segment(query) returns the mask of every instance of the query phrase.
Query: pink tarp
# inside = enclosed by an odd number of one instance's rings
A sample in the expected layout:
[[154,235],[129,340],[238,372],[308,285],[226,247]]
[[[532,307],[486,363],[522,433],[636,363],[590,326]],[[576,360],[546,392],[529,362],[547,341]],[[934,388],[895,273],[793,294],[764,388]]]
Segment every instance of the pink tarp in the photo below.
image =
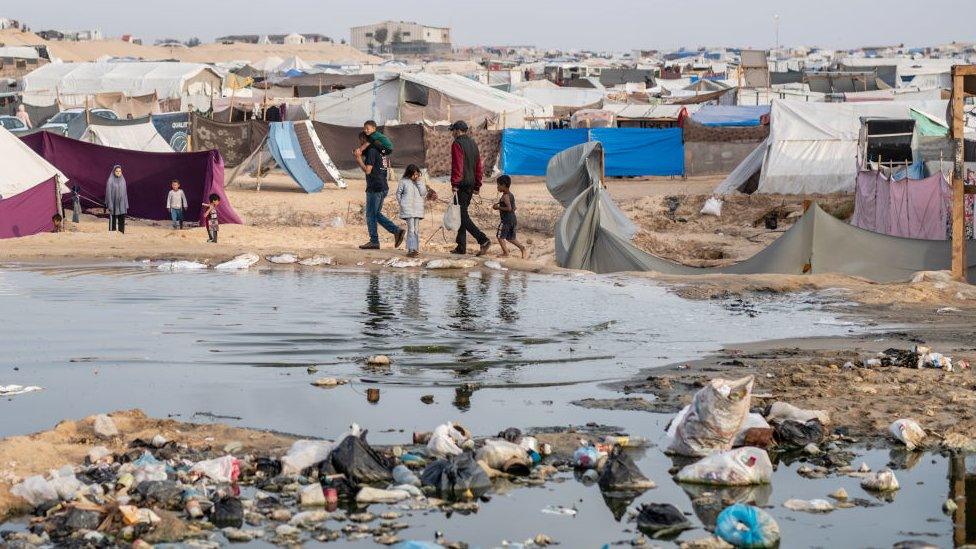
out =
[[0,239],[20,237],[46,232],[53,231],[52,216],[60,211],[57,201],[56,189],[57,181],[53,178],[9,198],[0,200]]
[[946,240],[951,207],[951,195],[948,183],[941,173],[921,180],[903,179],[899,181],[891,181],[883,174],[873,171],[861,171],[857,176],[855,198],[855,210],[850,224],[878,233],[907,238],[935,240]]
[[[103,206],[108,175],[114,165],[122,166],[127,185],[129,207],[128,216],[152,220],[169,220],[170,214],[166,207],[166,199],[172,179],[178,179],[187,197],[188,207],[185,215],[187,220],[198,219],[202,224],[204,211],[203,204],[212,192],[221,198],[218,214],[220,223],[243,223],[231,205],[224,191],[224,165],[219,152],[215,150],[186,153],[155,153],[113,148],[77,140],[47,132],[39,132],[21,138],[26,144],[70,178],[67,184],[70,188],[79,187],[83,208],[96,211]],[[70,204],[71,196],[65,195],[64,199]]]

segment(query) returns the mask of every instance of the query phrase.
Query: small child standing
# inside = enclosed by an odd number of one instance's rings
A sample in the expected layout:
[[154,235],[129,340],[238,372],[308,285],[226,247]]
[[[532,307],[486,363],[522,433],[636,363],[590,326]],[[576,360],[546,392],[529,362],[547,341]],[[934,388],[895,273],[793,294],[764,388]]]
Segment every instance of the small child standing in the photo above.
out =
[[171,215],[172,225],[172,229],[183,229],[184,221],[184,214],[188,204],[185,194],[180,188],[180,182],[175,179],[171,181],[171,191],[168,193],[166,206]]
[[406,241],[407,245],[407,257],[415,257],[419,255],[419,225],[425,214],[425,201],[431,199],[432,190],[429,192],[421,178],[421,170],[415,165],[411,164],[407,166],[396,190],[396,196],[399,206],[400,218],[405,220],[407,225]]
[[217,243],[218,232],[219,228],[218,215],[218,208],[220,201],[220,196],[214,193],[209,196],[209,202],[202,205],[205,207],[205,216],[209,239],[208,237],[208,242]]
[[510,243],[520,250],[522,259],[527,258],[525,246],[518,241],[516,233],[517,223],[515,197],[510,191],[511,179],[508,175],[502,175],[496,180],[497,190],[501,195],[498,204],[493,204],[492,208],[500,212],[500,223],[496,235],[502,252],[499,257],[508,257],[508,251],[506,243]]

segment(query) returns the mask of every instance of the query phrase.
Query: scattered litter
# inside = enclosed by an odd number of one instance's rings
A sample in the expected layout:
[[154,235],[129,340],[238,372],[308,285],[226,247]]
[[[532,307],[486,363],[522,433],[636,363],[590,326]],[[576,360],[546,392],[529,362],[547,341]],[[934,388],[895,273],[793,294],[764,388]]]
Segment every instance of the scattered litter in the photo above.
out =
[[312,257],[303,259],[298,262],[301,266],[321,266],[325,265],[327,266],[335,264],[333,257],[317,255]]
[[608,461],[601,471],[599,479],[599,487],[605,492],[642,492],[646,490],[655,488],[656,484],[644,475],[630,456],[621,448],[617,446],[611,451]]
[[715,532],[718,537],[736,547],[745,548],[769,548],[776,547],[780,538],[780,531],[777,523],[768,513],[754,506],[737,503],[726,508],[717,516]]
[[330,378],[320,378],[315,380],[310,384],[316,387],[325,388],[331,388],[347,384],[348,380],[341,378],[328,377]]
[[952,359],[936,352],[933,352],[930,348],[921,346],[916,346],[915,351],[918,355],[918,359],[917,368],[930,368],[941,369],[949,372],[953,372]]
[[861,487],[867,490],[878,492],[885,492],[896,491],[900,488],[899,483],[893,472],[889,469],[884,469],[864,479],[861,482]]
[[523,475],[528,475],[532,465],[532,461],[526,449],[517,444],[501,439],[490,439],[485,441],[482,447],[477,450],[476,457],[478,461],[486,464],[490,468],[510,474]]
[[692,404],[688,412],[681,417],[674,430],[674,437],[667,451],[673,454],[692,456],[704,456],[713,452],[731,449],[734,440],[749,411],[752,387],[754,380],[753,376],[747,376],[737,380],[713,379],[704,387],[695,393]]
[[914,419],[903,419],[897,420],[890,425],[889,430],[893,437],[903,443],[909,451],[915,450],[917,447],[921,446],[927,435],[923,428]]
[[384,266],[396,268],[415,268],[423,265],[423,259],[407,259],[400,257],[393,257],[384,263]]
[[705,215],[717,217],[720,217],[723,203],[721,200],[715,197],[709,197],[705,202],[703,207],[700,212],[701,215]]
[[686,466],[679,471],[675,478],[680,482],[721,486],[739,486],[770,483],[773,472],[772,465],[766,451],[758,448],[744,447],[724,452],[720,452],[707,456],[696,462]]
[[606,453],[601,451],[594,446],[587,444],[583,444],[575,450],[572,461],[573,466],[579,469],[595,469],[599,468],[601,461],[607,457]]
[[44,388],[37,386],[27,386],[15,385],[0,385],[0,397],[19,395],[42,390]]
[[377,503],[395,503],[411,498],[410,493],[404,490],[394,489],[390,490],[375,488],[368,486],[362,486],[356,496],[356,502],[364,504]]
[[422,486],[433,487],[439,497],[453,500],[470,500],[478,497],[486,492],[491,486],[491,482],[486,471],[477,463],[472,453],[468,451],[459,455],[437,460],[429,464],[423,471],[421,475]]
[[846,501],[849,497],[847,492],[842,486],[828,496],[839,501]]
[[693,528],[692,525],[681,511],[671,504],[646,503],[641,506],[637,517],[637,526],[644,533],[654,538],[666,538],[675,536],[681,532]]
[[470,435],[464,427],[450,422],[437,426],[427,439],[426,448],[429,453],[436,457],[442,457],[458,455],[463,452],[462,446],[473,446]]
[[818,419],[814,418],[805,422],[800,422],[792,420],[784,420],[779,422],[775,427],[775,438],[778,444],[783,446],[795,448],[802,448],[812,444],[813,445],[819,444],[824,438],[825,434],[825,430],[823,425]]
[[795,511],[814,513],[827,513],[833,511],[835,508],[833,504],[826,500],[822,499],[805,500],[797,499],[789,499],[782,504],[786,508]]
[[292,264],[298,262],[298,258],[291,254],[286,254],[288,253],[265,257],[269,262],[275,264]]
[[423,266],[427,269],[437,270],[438,269],[470,269],[475,267],[479,264],[476,260],[470,259],[433,259],[426,262]]
[[546,514],[569,516],[576,516],[578,512],[575,508],[570,508],[562,506],[557,506],[551,505],[542,509],[542,512]]
[[372,355],[374,356],[369,356],[366,360],[367,365],[374,366],[389,366],[391,362],[390,356],[382,355]]
[[253,253],[246,253],[237,256],[230,260],[219,264],[214,267],[215,270],[242,270],[247,269],[256,264],[260,260],[259,256]]
[[281,458],[281,471],[285,474],[297,474],[307,468],[322,462],[328,457],[334,445],[329,441],[315,440],[297,440],[292,445],[284,457]]
[[830,425],[829,413],[823,410],[808,410],[802,409],[785,402],[781,402],[777,401],[770,405],[765,414],[766,418],[769,423],[774,424],[788,420],[804,423],[813,419],[817,419],[823,425]]
[[[733,443],[733,447],[744,446],[757,446],[759,445],[747,443],[746,439],[750,431],[754,429],[770,430],[770,435],[773,435],[769,424],[761,414],[753,413],[749,413],[739,428]],[[755,437],[757,433],[753,432],[751,436]]]
[[346,226],[344,219],[340,216],[336,216],[331,220],[330,224],[332,228],[342,228]]
[[227,483],[236,482],[240,475],[240,465],[239,460],[231,455],[226,455],[222,457],[198,462],[191,467],[190,472],[205,476],[215,481]]
[[180,260],[178,261],[171,261],[160,263],[156,268],[161,271],[177,271],[196,270],[207,269],[207,265],[202,263],[191,261]]
[[484,262],[484,266],[489,269],[501,271],[507,271],[509,268],[502,266],[500,262],[496,260],[489,260]]

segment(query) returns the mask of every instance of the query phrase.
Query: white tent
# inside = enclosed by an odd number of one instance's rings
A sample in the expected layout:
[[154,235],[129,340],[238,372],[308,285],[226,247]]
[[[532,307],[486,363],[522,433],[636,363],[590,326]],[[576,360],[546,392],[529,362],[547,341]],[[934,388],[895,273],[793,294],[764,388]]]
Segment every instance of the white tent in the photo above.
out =
[[80,140],[93,143],[115,148],[148,152],[174,152],[168,142],[160,135],[151,121],[145,123],[125,125],[89,125]]
[[270,73],[275,71],[277,67],[283,64],[285,60],[277,56],[270,56],[262,60],[251,64],[253,68],[261,72]]
[[541,105],[557,107],[568,107],[575,108],[588,107],[601,102],[605,98],[602,90],[583,88],[561,87],[552,88],[534,87],[527,87],[514,92],[518,95],[529,99]]
[[315,67],[296,56],[292,56],[287,59],[282,61],[274,70],[273,72],[281,73],[285,73],[292,70],[307,71],[311,70]]
[[65,175],[26,145],[18,138],[5,129],[0,128],[0,157],[3,161],[0,171],[0,197],[6,199],[32,188],[41,183],[57,175],[62,183],[62,192],[70,192],[64,184],[68,179]]
[[[875,117],[909,119],[911,108],[937,116],[946,112],[947,101],[894,101],[835,103],[821,103],[784,100],[775,100],[772,104],[770,117],[771,129],[767,142],[759,148],[765,150],[757,192],[791,194],[815,194],[853,191],[858,167],[857,150],[862,117]],[[731,192],[737,186],[731,176],[719,186],[717,191]],[[738,169],[734,172],[739,180],[750,175]],[[743,162],[756,164],[754,155]]]
[[159,99],[184,98],[194,95],[208,96],[220,90],[221,77],[215,70],[204,64],[175,62],[100,62],[96,63],[53,63],[45,65],[26,75],[23,80],[25,103],[37,105],[50,104],[51,97],[59,97],[64,104],[84,105],[86,97],[104,92],[120,92],[128,96],[139,96],[156,93]]
[[373,82],[313,98],[306,104],[306,109],[316,121],[357,127],[370,118],[382,124],[427,122],[433,123],[463,120],[473,127],[486,126],[491,129],[522,128],[534,125],[533,117],[551,116],[553,108],[543,106],[527,98],[499,90],[460,75],[441,75],[426,73],[377,73]]

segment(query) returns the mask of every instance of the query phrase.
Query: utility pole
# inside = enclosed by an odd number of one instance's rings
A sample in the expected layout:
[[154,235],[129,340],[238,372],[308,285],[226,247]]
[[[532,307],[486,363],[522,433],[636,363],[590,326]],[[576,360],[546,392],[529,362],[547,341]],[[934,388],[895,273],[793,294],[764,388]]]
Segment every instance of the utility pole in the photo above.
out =
[[950,104],[951,116],[950,125],[951,137],[954,147],[954,165],[952,177],[952,262],[951,266],[953,278],[962,282],[967,282],[967,266],[965,232],[965,208],[964,203],[966,194],[976,194],[976,189],[965,187],[965,176],[964,139],[965,119],[964,104],[966,95],[976,95],[976,65],[954,65],[951,72],[952,84]]

